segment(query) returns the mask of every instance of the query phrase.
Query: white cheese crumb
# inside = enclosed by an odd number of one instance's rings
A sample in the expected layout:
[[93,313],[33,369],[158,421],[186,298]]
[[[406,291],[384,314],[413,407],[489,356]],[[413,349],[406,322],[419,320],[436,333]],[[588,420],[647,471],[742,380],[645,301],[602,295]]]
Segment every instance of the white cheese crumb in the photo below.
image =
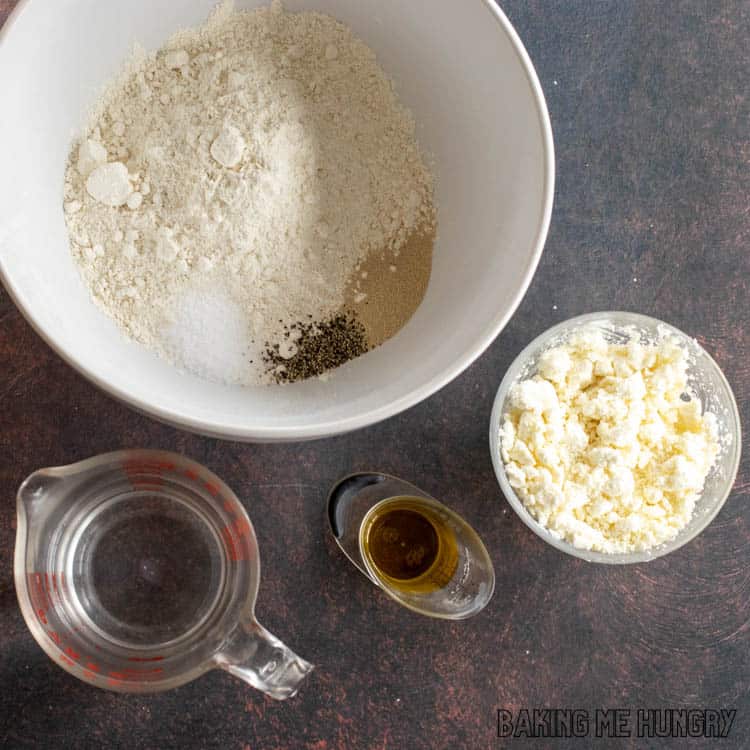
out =
[[501,430],[501,453],[509,482],[536,520],[555,535],[582,549],[618,553],[646,550],[673,539],[690,520],[708,474],[718,455],[718,434],[715,416],[703,413],[700,401],[690,390],[687,377],[688,357],[675,338],[666,336],[656,345],[639,344],[637,335],[627,344],[609,344],[598,329],[585,329],[541,356],[536,377],[513,385]]

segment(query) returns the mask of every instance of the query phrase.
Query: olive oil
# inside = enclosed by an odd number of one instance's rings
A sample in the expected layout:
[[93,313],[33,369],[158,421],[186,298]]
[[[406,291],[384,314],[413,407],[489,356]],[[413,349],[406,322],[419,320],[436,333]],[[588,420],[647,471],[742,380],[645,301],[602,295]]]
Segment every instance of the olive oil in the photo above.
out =
[[375,507],[363,521],[360,531],[362,553],[377,576],[387,586],[403,593],[430,593],[444,587],[451,581],[458,565],[458,548],[454,532],[435,510],[418,497],[396,497],[387,500]]

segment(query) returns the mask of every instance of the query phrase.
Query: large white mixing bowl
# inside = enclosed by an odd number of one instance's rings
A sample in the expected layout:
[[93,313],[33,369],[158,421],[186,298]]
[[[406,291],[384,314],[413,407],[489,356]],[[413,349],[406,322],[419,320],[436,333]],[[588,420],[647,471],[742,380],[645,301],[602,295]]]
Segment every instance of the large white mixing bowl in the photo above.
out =
[[[438,186],[439,234],[431,282],[424,302],[410,323],[389,343],[338,370],[328,383],[316,380],[290,386],[246,389],[216,385],[181,373],[140,346],[126,340],[113,323],[92,304],[69,252],[62,208],[63,173],[70,145],[98,91],[118,70],[137,40],[148,49],[158,48],[175,30],[204,22],[216,0],[129,0],[125,2],[24,0],[8,22],[0,39],[0,273],[9,293],[39,334],[69,363],[110,394],[163,421],[198,432],[230,439],[276,441],[323,437],[363,427],[393,415],[425,399],[457,376],[487,348],[515,311],[533,276],[546,238],[553,200],[554,162],[551,129],[542,91],[530,60],[509,22],[492,0],[287,0],[289,10],[313,9],[332,14],[352,27],[374,50],[419,121],[421,145],[433,155]],[[249,0],[238,7],[259,6],[258,0]]]

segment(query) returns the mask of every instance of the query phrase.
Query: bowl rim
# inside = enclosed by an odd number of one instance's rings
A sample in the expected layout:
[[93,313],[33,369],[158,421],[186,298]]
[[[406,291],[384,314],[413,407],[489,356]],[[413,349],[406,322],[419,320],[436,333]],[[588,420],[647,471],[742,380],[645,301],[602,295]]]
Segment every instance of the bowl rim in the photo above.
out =
[[[401,413],[432,396],[459,376],[483,354],[511,319],[525,295],[536,271],[547,239],[553,209],[555,181],[555,151],[550,117],[543,91],[534,66],[518,34],[506,16],[493,0],[480,0],[492,15],[509,40],[529,83],[542,133],[542,146],[544,158],[544,183],[538,227],[522,282],[505,313],[497,315],[476,337],[474,342],[464,355],[449,367],[415,388],[383,405],[346,418],[306,425],[296,424],[281,426],[234,426],[191,416],[189,410],[179,411],[164,408],[139,394],[137,388],[113,386],[90,370],[76,354],[60,347],[35,313],[0,261],[0,278],[15,305],[34,330],[60,358],[101,390],[139,412],[171,426],[212,437],[249,442],[287,442],[330,437],[369,426]],[[0,30],[0,52],[5,41],[32,0],[20,0]]]
[[[587,562],[613,565],[636,564],[650,562],[673,552],[687,544],[701,534],[720,512],[733,490],[739,469],[742,451],[742,431],[739,411],[733,391],[721,367],[697,340],[674,326],[659,319],[638,313],[620,310],[595,312],[577,316],[558,323],[537,336],[516,356],[502,379],[494,398],[489,427],[489,436],[491,459],[496,478],[504,497],[524,524],[545,542],[562,552]],[[714,368],[727,394],[731,407],[731,414],[728,419],[732,440],[732,464],[727,476],[723,495],[711,510],[703,515],[699,524],[683,538],[678,537],[649,550],[629,553],[607,553],[576,548],[570,542],[556,537],[533,517],[509,483],[500,451],[500,422],[510,388],[517,379],[517,370],[541,344],[552,341],[556,337],[591,323],[608,321],[624,317],[634,324],[652,327],[662,327],[679,338],[691,341],[704,357],[709,367]]]

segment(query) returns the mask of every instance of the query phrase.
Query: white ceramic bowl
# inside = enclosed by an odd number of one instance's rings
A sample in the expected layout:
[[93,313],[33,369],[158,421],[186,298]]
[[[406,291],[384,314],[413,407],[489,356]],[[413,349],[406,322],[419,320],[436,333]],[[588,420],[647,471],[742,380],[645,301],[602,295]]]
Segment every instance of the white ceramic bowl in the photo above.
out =
[[[501,331],[522,299],[538,263],[547,234],[553,198],[554,164],[552,133],[542,92],[529,58],[510,23],[491,0],[287,0],[288,10],[314,9],[331,14],[350,25],[376,52],[420,124],[420,143],[434,158],[438,186],[439,234],[431,283],[425,301],[407,327],[386,345],[337,371],[329,382],[311,381],[282,388],[246,389],[220,386],[181,373],[129,340],[91,302],[70,255],[62,210],[62,181],[68,150],[100,88],[118,71],[136,40],[148,49],[158,48],[175,30],[204,22],[216,0],[131,0],[127,2],[22,0],[0,38],[0,89],[3,99],[0,127],[0,273],[8,291],[35,329],[64,359],[108,393],[161,420],[195,431],[229,439],[275,441],[322,437],[359,428],[394,415],[433,394],[469,366]],[[259,6],[259,0],[237,2],[238,8]]]
[[[620,564],[648,562],[671,552],[692,540],[708,526],[722,508],[735,482],[741,455],[741,429],[738,409],[732,390],[718,365],[697,341],[671,326],[656,319],[630,312],[600,312],[574,318],[554,326],[531,342],[518,356],[507,372],[497,392],[490,421],[490,447],[493,466],[503,494],[524,523],[542,539],[559,550],[590,562]],[[642,341],[654,343],[665,333],[675,336],[688,355],[688,384],[701,400],[704,411],[711,411],[717,418],[720,446],[719,455],[706,480],[703,491],[690,522],[674,539],[650,550],[632,553],[612,554],[579,549],[553,534],[533,517],[510,485],[500,453],[501,445],[499,430],[509,392],[514,383],[534,376],[540,356],[547,350],[563,343],[575,332],[592,325],[622,339],[629,339],[633,329]]]

